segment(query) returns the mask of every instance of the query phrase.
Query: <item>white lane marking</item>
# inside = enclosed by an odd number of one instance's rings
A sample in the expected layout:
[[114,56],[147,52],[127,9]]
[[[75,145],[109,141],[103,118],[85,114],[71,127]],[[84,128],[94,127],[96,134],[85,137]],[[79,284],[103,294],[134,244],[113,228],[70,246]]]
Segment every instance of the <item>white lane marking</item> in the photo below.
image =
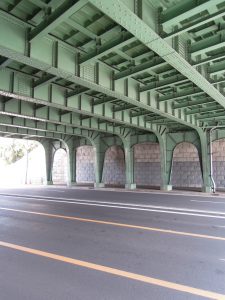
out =
[[206,201],[194,200],[189,200],[192,202],[198,202],[207,203],[220,204],[224,204],[225,206],[225,202],[219,201],[221,202],[215,201],[208,201],[204,200]]
[[56,200],[31,198],[26,198],[32,200],[47,202],[62,203],[64,203],[78,205],[90,206],[105,207],[120,209],[132,210],[141,211],[154,212],[172,214],[183,215],[194,216],[211,218],[220,219],[225,219],[225,216],[218,215],[214,214],[214,215],[198,213],[193,213],[177,211],[166,210],[152,209],[145,208],[139,207],[120,206],[116,205],[110,205],[94,203],[89,203],[77,201],[76,201]]
[[225,259],[220,259],[220,261],[225,261]]
[[[141,189],[137,191],[133,190],[129,190],[114,188],[99,188],[89,187],[83,186],[85,187],[64,187],[69,189],[70,190],[76,190],[81,191],[85,190],[86,191],[90,191],[90,188],[94,191],[108,192],[125,193],[141,194],[156,195],[165,195],[176,196],[193,197],[208,198],[225,199],[225,192],[224,194],[220,194],[215,196],[214,194],[206,193],[199,192],[187,191],[187,193],[180,193],[176,191],[168,192],[163,192],[159,190],[153,190],[149,189],[148,191],[144,190],[141,190]],[[53,186],[52,189],[50,186],[46,187],[42,186],[25,186],[25,189],[29,189],[31,190],[38,189],[38,188],[42,190],[52,190]],[[188,200],[189,202],[189,199],[172,199],[175,200],[180,201],[184,201]],[[18,187],[17,190],[20,189],[24,190],[24,188]]]
[[70,203],[74,201],[74,202],[87,203],[92,203],[97,205],[98,204],[103,205],[101,204],[111,205],[119,207],[121,206],[143,208],[147,208],[163,210],[169,210],[181,212],[188,212],[208,214],[212,214],[225,215],[225,212],[215,211],[203,210],[184,208],[175,207],[161,206],[152,205],[138,204],[119,202],[105,201],[91,200],[72,198],[62,198],[56,197],[40,196],[42,197],[35,195],[23,195],[17,194],[5,195],[1,195],[0,193],[0,196],[7,197],[15,196],[21,198],[34,199],[44,201],[43,199],[55,201],[61,200],[59,201],[62,202],[66,201]]
[[54,191],[60,193],[65,193],[65,191],[63,190],[57,190],[51,189],[51,191]]
[[225,228],[225,226],[218,225],[214,226],[220,228]]

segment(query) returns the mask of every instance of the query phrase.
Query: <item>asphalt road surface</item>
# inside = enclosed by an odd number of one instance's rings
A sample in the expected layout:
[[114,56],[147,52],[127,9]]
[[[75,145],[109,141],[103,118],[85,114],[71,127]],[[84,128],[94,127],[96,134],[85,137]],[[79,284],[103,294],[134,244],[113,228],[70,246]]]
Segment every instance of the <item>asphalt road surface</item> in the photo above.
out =
[[225,299],[225,198],[154,193],[120,192],[114,191],[58,187],[46,188],[0,189],[0,300],[7,300],[65,300],[118,300],[205,299]]

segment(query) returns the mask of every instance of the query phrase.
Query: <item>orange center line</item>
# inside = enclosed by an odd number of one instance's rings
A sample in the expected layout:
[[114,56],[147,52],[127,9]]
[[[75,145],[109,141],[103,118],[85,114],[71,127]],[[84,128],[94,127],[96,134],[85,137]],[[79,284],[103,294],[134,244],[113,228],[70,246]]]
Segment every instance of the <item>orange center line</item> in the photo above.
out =
[[0,246],[3,247],[8,248],[35,255],[47,258],[85,268],[110,274],[116,276],[122,277],[138,281],[143,282],[148,284],[170,289],[195,295],[208,298],[209,299],[225,300],[225,295],[213,292],[192,287],[163,280],[130,272],[93,263],[59,255],[52,253],[30,248],[2,241],[0,241]]

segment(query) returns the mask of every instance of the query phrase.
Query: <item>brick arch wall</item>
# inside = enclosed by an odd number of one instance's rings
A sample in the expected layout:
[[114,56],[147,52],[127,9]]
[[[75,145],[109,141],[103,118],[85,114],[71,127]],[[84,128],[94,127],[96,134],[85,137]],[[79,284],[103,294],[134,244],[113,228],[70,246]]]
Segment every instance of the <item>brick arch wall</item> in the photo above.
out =
[[104,166],[103,173],[103,182],[107,184],[120,184],[124,185],[125,183],[125,166],[124,153],[121,147],[115,145],[108,148],[105,154]]
[[217,140],[212,143],[212,150],[213,170],[213,177],[215,181],[217,187],[221,188],[225,188],[225,139],[219,139],[221,140]]
[[143,144],[138,144],[134,145],[134,181],[137,185],[160,186],[161,182],[160,165],[160,147],[158,143],[141,143]]
[[94,150],[93,146],[81,146],[77,148],[76,157],[76,178],[77,182],[81,182],[87,183],[91,182],[92,184],[95,180],[94,163]]
[[187,142],[183,142],[179,144],[178,144],[174,150],[173,157],[172,173],[171,182],[173,186],[178,187],[201,187],[202,185],[202,178],[200,165],[198,153],[197,148],[192,144]]
[[66,151],[62,149],[59,149],[55,152],[53,164],[52,179],[54,184],[66,184],[67,178],[67,155]]

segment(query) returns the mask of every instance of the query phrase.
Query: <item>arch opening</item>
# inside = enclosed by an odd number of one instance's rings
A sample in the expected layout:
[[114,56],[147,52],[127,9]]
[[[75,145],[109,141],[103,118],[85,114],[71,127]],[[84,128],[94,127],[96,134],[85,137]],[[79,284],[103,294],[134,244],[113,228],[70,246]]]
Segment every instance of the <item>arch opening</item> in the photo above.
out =
[[54,155],[52,173],[52,178],[53,184],[66,184],[67,182],[67,167],[68,169],[67,160],[67,152],[63,149],[62,148],[57,150],[56,151]]
[[172,185],[177,188],[200,188],[202,185],[202,176],[199,158],[198,151],[196,147],[192,143],[186,142],[182,142],[177,145],[174,149],[173,154],[173,159],[171,181]]
[[148,143],[143,143],[135,144],[134,147],[134,182],[139,186],[143,186],[160,187],[161,183],[161,177],[160,154],[160,146],[158,143],[150,142],[146,142]]
[[1,150],[0,166],[1,170],[0,175],[0,179],[1,185],[14,185],[27,184],[40,185],[46,182],[46,170],[45,151],[43,145],[37,141],[33,140],[16,139],[12,138],[7,138],[1,137]]
[[117,145],[113,145],[106,150],[105,155],[103,171],[103,181],[105,184],[112,185],[125,185],[125,164],[124,153],[123,149],[119,146]]
[[214,141],[212,144],[212,152],[213,172],[213,177],[217,188],[225,188],[225,138]]
[[94,183],[95,181],[94,159],[94,147],[92,146],[84,145],[86,146],[81,146],[77,148],[76,153],[76,179],[77,183]]

